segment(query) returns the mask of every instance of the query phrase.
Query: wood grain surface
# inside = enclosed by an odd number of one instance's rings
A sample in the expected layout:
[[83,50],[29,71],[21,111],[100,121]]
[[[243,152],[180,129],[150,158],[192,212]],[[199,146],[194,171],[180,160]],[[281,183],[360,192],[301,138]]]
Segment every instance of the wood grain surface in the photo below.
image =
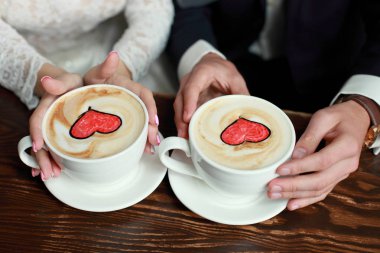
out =
[[[172,252],[308,252],[380,252],[380,156],[376,157],[367,151],[363,151],[359,169],[338,185],[325,200],[311,206],[292,212],[286,210],[270,220],[253,225],[241,226],[224,225],[209,221],[193,213],[178,200],[171,189],[167,176],[153,193],[145,199],[131,207],[117,211],[104,213],[97,213],[78,210],[64,204],[51,195],[39,178],[33,178],[30,173],[30,169],[19,160],[17,153],[17,143],[20,138],[28,134],[28,120],[30,113],[26,108],[12,93],[0,88],[0,252]],[[160,119],[160,131],[166,136],[177,134],[173,122],[172,97],[156,96]],[[310,116],[307,114],[287,111],[296,128],[298,136],[306,126]]]

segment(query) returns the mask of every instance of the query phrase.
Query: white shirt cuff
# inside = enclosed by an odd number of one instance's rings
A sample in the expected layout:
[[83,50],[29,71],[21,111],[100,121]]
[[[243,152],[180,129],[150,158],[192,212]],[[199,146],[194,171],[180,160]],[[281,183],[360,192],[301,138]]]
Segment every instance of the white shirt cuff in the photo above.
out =
[[[359,74],[353,76],[346,82],[342,88],[334,98],[332,102],[333,104],[337,98],[341,95],[353,94],[357,94],[365,96],[371,99],[380,105],[380,77],[375,76],[371,75]],[[380,137],[378,137],[374,143],[371,148],[376,156],[380,153]]]
[[198,41],[188,48],[182,56],[179,62],[178,71],[177,70],[178,78],[180,79],[185,75],[189,73],[193,68],[201,59],[203,56],[209,53],[214,53],[218,55],[224,59],[226,59],[226,57],[220,52],[211,45],[211,44],[204,40],[198,40]]

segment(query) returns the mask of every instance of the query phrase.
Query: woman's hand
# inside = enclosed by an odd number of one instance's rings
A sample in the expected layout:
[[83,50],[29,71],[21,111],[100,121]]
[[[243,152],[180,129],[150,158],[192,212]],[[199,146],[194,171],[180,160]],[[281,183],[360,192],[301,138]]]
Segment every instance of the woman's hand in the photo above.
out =
[[[293,210],[307,206],[324,199],[338,183],[346,178],[358,168],[359,160],[364,139],[370,123],[369,115],[363,107],[354,101],[349,101],[320,110],[314,114],[307,128],[297,143],[291,160],[280,166],[277,170],[277,174],[287,177],[273,179],[268,186],[268,196],[273,199],[282,198],[290,199],[287,206],[289,210]],[[315,152],[322,139],[326,141],[326,146],[317,152]]]
[[[58,69],[51,65],[43,66],[40,72],[52,75],[50,76],[46,75],[42,77],[39,83],[38,82],[35,89],[37,94],[41,95],[41,99],[39,104],[31,116],[29,121],[30,129],[30,133],[32,141],[32,148],[40,168],[41,169],[32,168],[32,176],[36,176],[40,174],[43,181],[47,180],[53,176],[59,176],[61,170],[54,160],[52,159],[47,151],[43,149],[44,143],[41,126],[42,126],[42,120],[49,106],[61,95],[72,89],[82,86],[82,79],[79,75],[66,72]],[[55,70],[53,71],[45,71],[47,70]]]
[[147,108],[149,117],[149,123],[148,138],[145,150],[146,153],[153,153],[153,145],[155,146],[160,144],[160,139],[158,134],[158,130],[159,120],[157,114],[157,110],[155,102],[153,95],[151,91],[140,84],[136,82],[132,81],[132,79],[130,71],[120,59],[117,52],[113,51],[107,57],[103,63],[96,66],[91,69],[86,73],[84,77],[84,81],[86,85],[101,83],[113,84],[124,87],[128,89],[138,95],[145,104]]

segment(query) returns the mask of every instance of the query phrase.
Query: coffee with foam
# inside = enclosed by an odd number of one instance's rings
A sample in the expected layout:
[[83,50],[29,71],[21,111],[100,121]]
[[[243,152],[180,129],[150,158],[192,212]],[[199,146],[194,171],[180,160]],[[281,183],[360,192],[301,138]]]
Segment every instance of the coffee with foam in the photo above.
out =
[[[78,158],[93,159],[107,157],[118,153],[124,150],[134,143],[141,133],[144,127],[145,121],[145,117],[144,110],[138,101],[134,97],[123,90],[111,85],[100,87],[94,87],[82,90],[75,91],[62,97],[53,105],[45,122],[46,136],[49,143],[58,151],[68,156]],[[74,124],[89,111],[98,113],[104,118],[98,119],[94,119],[93,115],[86,118],[81,126],[83,128],[89,128],[93,133],[82,138],[74,138],[70,133]],[[108,132],[103,130],[104,126],[111,125],[106,121],[114,118],[120,119],[117,126],[113,128]]]
[[[217,163],[226,167],[244,170],[253,170],[265,167],[274,163],[283,157],[292,145],[291,140],[291,135],[292,131],[287,118],[282,111],[270,103],[261,99],[253,99],[248,96],[239,96],[238,100],[234,96],[230,96],[216,100],[199,109],[195,118],[192,119],[190,133],[196,147],[204,156]],[[243,140],[230,145],[224,140],[222,134],[232,125],[238,123],[243,120],[245,124],[255,124],[265,131],[265,137],[256,141],[251,135],[251,140],[246,136],[236,136]],[[246,125],[241,126],[237,125],[232,131],[237,131],[236,135],[241,135],[244,131],[248,131]]]

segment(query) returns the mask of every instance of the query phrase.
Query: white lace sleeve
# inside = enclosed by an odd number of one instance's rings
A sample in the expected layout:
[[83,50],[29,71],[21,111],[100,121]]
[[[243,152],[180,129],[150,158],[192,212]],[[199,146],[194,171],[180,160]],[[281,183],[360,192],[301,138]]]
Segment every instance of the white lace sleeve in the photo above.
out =
[[163,50],[166,44],[170,29],[174,14],[174,9],[171,0],[127,0],[125,10],[125,14],[128,25],[128,27],[119,41],[115,44],[114,49],[119,52],[121,58],[131,72],[133,79],[138,81],[141,77],[145,75],[150,65],[159,55]]
[[37,77],[37,73],[43,64],[49,61],[37,53],[35,49],[26,42],[24,38],[20,35],[8,24],[1,19],[0,20],[0,85],[14,92],[29,109],[36,107],[38,103],[38,99],[34,94],[34,88]]

